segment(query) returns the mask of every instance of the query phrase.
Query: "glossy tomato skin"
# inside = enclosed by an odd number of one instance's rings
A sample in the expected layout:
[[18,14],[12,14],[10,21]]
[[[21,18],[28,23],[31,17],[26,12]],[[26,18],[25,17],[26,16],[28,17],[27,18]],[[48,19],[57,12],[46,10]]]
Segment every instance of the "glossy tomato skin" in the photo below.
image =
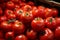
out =
[[2,8],[0,8],[0,15],[4,14],[3,13]]
[[14,34],[19,34],[24,33],[25,29],[25,27],[23,23],[17,20],[16,20],[13,25],[12,30],[16,33]]
[[0,38],[0,40],[6,40],[4,38]]
[[7,21],[3,21],[2,23],[1,21],[0,29],[4,31],[5,32],[10,31],[12,26],[10,25],[12,24]]
[[16,10],[15,13],[16,16],[19,17],[23,14],[24,11],[23,10],[19,8],[19,9]]
[[44,28],[44,20],[41,18],[38,17],[34,19],[31,23],[32,29],[39,32],[41,30]]
[[55,31],[55,36],[56,40],[60,40],[60,26],[58,26]]
[[12,10],[7,10],[9,9],[5,10],[5,15],[6,15],[8,19],[12,19],[16,18],[16,16]]
[[19,3],[19,0],[10,0],[13,2],[17,4]]
[[13,11],[8,9],[7,9],[4,11],[5,15],[9,16],[7,15],[10,15],[12,12],[13,14]]
[[46,28],[44,29],[45,33],[44,35],[40,36],[40,40],[53,40],[54,36],[53,32],[48,28]]
[[56,18],[56,22],[57,26],[60,26],[60,18]]
[[6,8],[11,9],[15,8],[14,7],[14,3],[12,1],[8,1],[6,4]]
[[7,32],[5,35],[6,40],[10,40],[8,39],[13,40],[14,38],[14,32]]
[[26,5],[21,8],[25,11],[31,11],[32,9],[33,8],[29,5]]
[[53,15],[52,13],[53,17],[57,17],[58,15],[58,10],[56,9],[52,9],[53,11],[52,10]]
[[5,16],[1,16],[0,18],[0,22],[8,20],[7,19],[7,17]]
[[33,17],[32,13],[28,12],[25,12],[21,15],[20,20],[24,23],[28,23],[32,21],[34,17]]
[[26,33],[27,37],[28,38],[32,40],[36,39],[37,34],[36,36],[37,33],[33,30],[30,30],[30,32],[28,29]]
[[44,18],[51,17],[53,13],[52,12],[53,10],[49,8],[45,8],[44,13]]
[[49,17],[45,19],[45,26],[46,26],[51,29],[54,30],[56,27],[56,22],[55,18],[51,17]]
[[24,2],[19,2],[19,5],[21,8],[27,4]]
[[20,35],[16,37],[15,40],[27,40],[27,37],[24,35]]

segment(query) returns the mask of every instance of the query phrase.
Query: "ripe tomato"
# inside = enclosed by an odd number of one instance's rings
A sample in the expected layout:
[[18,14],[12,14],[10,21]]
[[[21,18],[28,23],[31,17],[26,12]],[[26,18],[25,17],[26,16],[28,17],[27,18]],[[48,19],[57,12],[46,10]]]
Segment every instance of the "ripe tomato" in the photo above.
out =
[[4,31],[5,32],[10,31],[12,26],[10,25],[12,24],[7,21],[3,21],[2,23],[1,21],[0,28],[0,29]]
[[11,9],[15,8],[14,7],[14,3],[12,1],[8,1],[6,4],[6,8]]
[[44,31],[45,31],[44,35],[40,36],[40,40],[53,40],[54,36],[53,32],[49,29],[47,28],[45,28]]
[[52,13],[53,17],[57,17],[58,15],[58,10],[56,9],[52,9],[53,11],[52,10],[53,15]]
[[53,30],[56,28],[56,21],[53,17],[49,17],[45,19],[45,25],[49,28]]
[[4,38],[2,37],[4,36],[2,31],[0,29],[0,38]]
[[49,8],[46,8],[44,11],[44,18],[51,17],[53,13],[52,12],[53,10]]
[[25,12],[21,15],[20,20],[24,23],[28,23],[32,21],[34,17],[33,17],[32,13],[28,12]]
[[7,17],[5,16],[1,16],[0,18],[0,22],[8,20],[7,19]]
[[12,10],[7,10],[9,9],[5,10],[5,14],[8,18],[9,19],[17,18],[16,17],[16,16]]
[[4,38],[0,38],[0,40],[6,40]]
[[60,26],[60,18],[56,18],[56,22],[57,26]]
[[60,40],[60,26],[58,26],[55,31],[55,36],[56,40]]
[[27,37],[24,35],[20,35],[16,37],[15,40],[27,40]]
[[15,12],[16,16],[19,17],[23,14],[24,11],[21,9],[17,9]]
[[35,31],[31,30],[27,30],[27,33],[26,34],[28,38],[33,40],[36,39],[37,34],[36,36],[37,33]]
[[14,8],[20,8],[20,6],[16,4],[15,4]]
[[34,19],[31,23],[32,29],[36,31],[40,31],[41,30],[44,28],[44,20],[41,18],[38,17]]
[[25,29],[25,27],[23,23],[17,20],[13,23],[15,24],[11,24],[13,25],[12,30],[16,33],[14,34],[19,34],[24,33]]
[[26,5],[21,8],[25,11],[31,11],[32,9],[33,8],[29,5]]
[[0,7],[0,15],[4,14],[3,13],[2,9]]
[[13,40],[14,38],[14,32],[7,32],[5,35],[6,40]]
[[17,2],[18,4],[20,0],[10,0],[13,2],[17,4]]
[[21,8],[27,4],[24,2],[19,2],[19,4]]
[[33,6],[34,6],[34,3],[30,1],[26,4]]

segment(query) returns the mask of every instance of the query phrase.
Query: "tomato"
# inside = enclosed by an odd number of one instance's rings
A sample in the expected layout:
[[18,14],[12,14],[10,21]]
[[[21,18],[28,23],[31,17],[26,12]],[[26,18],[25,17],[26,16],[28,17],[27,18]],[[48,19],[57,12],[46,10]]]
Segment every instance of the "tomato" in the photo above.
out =
[[53,13],[52,12],[53,10],[49,8],[45,8],[44,13],[44,18],[51,17]]
[[25,12],[21,15],[20,20],[24,23],[28,23],[32,21],[34,17],[33,17],[32,13],[28,12]]
[[7,15],[10,15],[12,12],[13,14],[13,11],[8,9],[7,9],[4,11],[5,15],[9,16]]
[[3,10],[0,8],[0,15],[4,14],[3,13]]
[[33,8],[29,5],[26,5],[21,8],[25,11],[31,11],[32,9]]
[[7,17],[5,16],[1,16],[0,18],[0,22],[8,20],[7,19]]
[[20,35],[16,37],[15,40],[27,40],[27,37],[24,35]]
[[14,38],[14,32],[7,32],[5,35],[6,40],[13,40]]
[[53,17],[49,17],[45,19],[45,25],[49,28],[53,30],[56,28],[56,21]]
[[16,17],[16,16],[12,10],[7,10],[9,9],[5,10],[5,14],[8,18],[9,19],[17,18]]
[[4,38],[0,38],[0,40],[6,40]]
[[34,19],[31,23],[32,29],[39,32],[41,30],[44,28],[44,20],[41,18],[38,17]]
[[19,4],[21,8],[27,4],[24,2],[19,2]]
[[8,1],[6,4],[6,8],[11,9],[15,8],[14,7],[14,3],[12,1]]
[[10,0],[13,2],[17,4],[18,2],[19,4],[19,0]]
[[1,21],[0,28],[0,29],[4,31],[5,32],[10,31],[12,26],[10,25],[12,24],[7,21],[3,21],[2,23]]
[[3,31],[0,30],[0,38],[3,38],[4,34],[3,36]]
[[27,30],[27,33],[26,34],[28,38],[33,40],[36,39],[37,34],[36,36],[37,33],[35,31],[31,30]]
[[40,40],[53,40],[54,36],[53,32],[49,29],[47,28],[45,28],[44,31],[45,31],[44,35],[40,36]]
[[15,4],[14,8],[20,8],[20,6],[16,4]]
[[55,31],[55,36],[56,40],[60,40],[60,26],[58,26]]
[[33,6],[34,6],[34,3],[30,1],[26,4]]
[[25,29],[25,27],[23,23],[17,20],[13,23],[15,24],[11,24],[13,25],[12,30],[16,33],[14,34],[19,34],[24,33]]
[[53,11],[52,10],[53,15],[52,13],[53,17],[57,17],[58,15],[58,10],[56,9],[52,9]]
[[19,17],[23,14],[24,11],[21,9],[17,9],[15,12],[16,16]]
[[56,22],[57,26],[60,26],[60,18],[56,18]]

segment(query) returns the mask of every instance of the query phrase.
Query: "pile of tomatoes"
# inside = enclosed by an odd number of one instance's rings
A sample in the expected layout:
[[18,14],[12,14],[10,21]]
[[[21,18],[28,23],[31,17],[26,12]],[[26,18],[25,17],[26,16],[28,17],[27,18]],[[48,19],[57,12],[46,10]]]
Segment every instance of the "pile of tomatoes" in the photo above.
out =
[[42,6],[36,6],[34,2],[30,1],[27,2],[26,0],[0,0],[0,40],[60,40],[60,17],[58,17],[58,13],[59,14],[57,9],[55,8],[49,8]]

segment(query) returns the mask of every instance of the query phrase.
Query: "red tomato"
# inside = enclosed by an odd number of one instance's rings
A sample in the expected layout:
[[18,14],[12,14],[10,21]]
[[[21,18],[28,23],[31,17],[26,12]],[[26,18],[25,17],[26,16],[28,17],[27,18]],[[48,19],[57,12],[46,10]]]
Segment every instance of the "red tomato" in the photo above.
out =
[[28,12],[26,12],[22,14],[20,18],[20,20],[24,23],[28,23],[32,21],[34,17],[33,17],[32,13]]
[[8,19],[12,19],[16,18],[16,16],[13,12],[12,10],[5,10],[5,15],[6,15]]
[[31,30],[29,31],[28,29],[26,34],[28,38],[33,40],[36,39],[36,35],[37,37],[36,33],[37,34],[35,31]]
[[26,3],[24,2],[19,2],[20,7],[22,7],[26,5]]
[[52,12],[53,10],[49,8],[46,8],[44,11],[44,18],[51,17],[53,13]]
[[27,40],[27,37],[24,35],[20,35],[16,37],[15,40]]
[[20,0],[10,0],[13,2],[17,4],[17,2],[18,4]]
[[3,13],[2,9],[0,7],[0,15],[4,14]]
[[53,11],[52,10],[53,16],[53,17],[57,17],[58,15],[58,10],[56,9],[52,9]]
[[4,38],[2,37],[4,36],[2,31],[0,29],[0,38]]
[[53,40],[54,36],[53,32],[49,29],[47,28],[43,30],[45,31],[44,35],[40,36],[40,40]]
[[38,17],[34,19],[31,23],[32,29],[36,31],[40,31],[41,30],[44,28],[44,20],[41,18]]
[[0,38],[0,40],[6,40],[4,38]]
[[49,17],[45,19],[45,25],[49,28],[53,30],[56,28],[56,21],[53,17]]
[[13,40],[14,38],[14,32],[7,32],[5,35],[6,40]]
[[19,17],[23,14],[24,11],[21,9],[17,9],[15,12],[16,16]]
[[60,26],[60,18],[56,18],[56,22],[57,26]]
[[12,1],[8,1],[6,4],[6,8],[11,9],[15,8],[14,7],[14,3]]
[[58,26],[55,31],[55,36],[56,40],[60,40],[60,26]]
[[20,6],[16,4],[14,7],[15,8],[20,8]]
[[13,11],[8,9],[7,9],[4,11],[5,15],[9,16],[7,15],[10,15],[12,12],[13,14]]
[[3,21],[2,23],[1,21],[0,30],[1,28],[4,32],[9,31],[10,31],[12,26],[10,25],[12,24],[7,21]]
[[34,6],[34,3],[30,1],[26,4],[33,6]]
[[5,16],[1,16],[0,18],[0,22],[8,20],[7,19],[7,17]]
[[24,33],[25,29],[25,27],[23,23],[19,21],[16,20],[14,23],[15,24],[11,24],[13,25],[12,30],[16,33],[14,34],[19,34]]
[[21,8],[25,11],[31,11],[32,9],[33,8],[29,5],[26,5]]

